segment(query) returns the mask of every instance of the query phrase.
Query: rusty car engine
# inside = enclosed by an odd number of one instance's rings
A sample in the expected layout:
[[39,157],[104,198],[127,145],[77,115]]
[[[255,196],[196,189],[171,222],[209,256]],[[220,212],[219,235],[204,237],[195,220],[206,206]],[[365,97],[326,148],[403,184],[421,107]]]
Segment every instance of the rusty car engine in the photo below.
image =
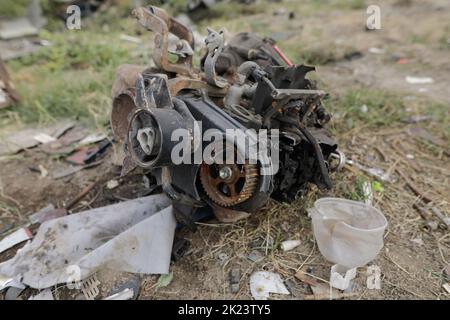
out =
[[[225,44],[224,31],[208,29],[203,56],[198,69],[194,67],[195,42],[192,31],[159,7],[138,7],[132,12],[141,25],[154,32],[153,67],[126,65],[119,67],[112,92],[113,100],[111,123],[115,139],[122,144],[125,152],[122,175],[138,167],[155,177],[157,182],[172,200],[177,211],[177,219],[190,224],[195,209],[210,206],[220,221],[235,221],[256,211],[266,204],[269,198],[289,203],[306,191],[309,183],[316,184],[319,188],[328,189],[332,188],[329,172],[339,165],[343,160],[336,143],[324,127],[331,117],[320,101],[327,95],[324,91],[317,89],[315,83],[306,77],[308,73],[314,71],[314,67],[292,64],[272,40],[246,32],[238,34]],[[208,162],[175,164],[171,158],[171,153],[177,142],[170,138],[175,129],[183,128],[192,133],[199,131],[197,121],[201,121],[201,130],[214,129],[226,136],[227,129],[240,129],[249,141],[256,137],[245,133],[247,129],[270,132],[277,128],[277,136],[270,134],[267,146],[278,153],[278,169],[270,171],[273,164],[270,159],[266,161],[247,161],[251,155],[240,145],[225,139],[226,150],[233,149],[245,161],[222,164]],[[192,138],[189,142],[192,151],[207,148],[205,141]]]

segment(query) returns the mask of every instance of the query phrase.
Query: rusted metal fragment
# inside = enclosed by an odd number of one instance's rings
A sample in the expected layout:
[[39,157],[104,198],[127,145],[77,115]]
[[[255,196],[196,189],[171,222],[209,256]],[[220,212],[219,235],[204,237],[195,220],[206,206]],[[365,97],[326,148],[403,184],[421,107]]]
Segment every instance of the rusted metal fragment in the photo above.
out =
[[228,223],[232,223],[246,218],[250,216],[250,213],[245,212],[226,208],[218,206],[212,203],[212,207],[215,215],[217,219],[221,222]]
[[200,80],[181,76],[179,76],[168,80],[168,82],[169,90],[172,96],[176,96],[179,92],[185,89],[206,89],[207,87],[206,83]]
[[194,49],[194,39],[192,31],[181,23],[168,15],[165,10],[152,6],[149,7],[140,7],[133,10],[133,14],[144,27],[156,33],[154,40],[153,60],[158,67],[167,72],[197,77],[197,74],[192,65],[192,55],[178,56],[178,60],[175,62],[170,62],[169,58],[168,37],[170,32],[180,39],[184,46],[189,45],[193,52]]
[[116,74],[116,78],[113,85],[111,93],[113,99],[120,95],[128,91],[132,94],[137,80],[139,76],[147,67],[138,65],[129,64],[120,65],[117,69]]

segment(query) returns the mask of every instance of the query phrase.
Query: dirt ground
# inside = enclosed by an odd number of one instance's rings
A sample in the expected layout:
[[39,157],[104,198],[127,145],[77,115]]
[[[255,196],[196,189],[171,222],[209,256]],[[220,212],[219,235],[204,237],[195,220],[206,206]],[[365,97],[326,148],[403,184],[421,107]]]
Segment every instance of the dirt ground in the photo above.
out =
[[[303,299],[312,294],[309,285],[294,277],[299,270],[305,270],[324,283],[328,280],[331,264],[322,257],[315,242],[307,212],[316,199],[325,196],[350,197],[361,176],[368,181],[381,181],[354,163],[370,168],[381,168],[390,175],[391,181],[382,181],[383,190],[374,192],[374,203],[386,216],[389,223],[384,247],[372,264],[381,268],[381,290],[369,290],[366,286],[366,267],[359,268],[351,299],[449,299],[450,295],[441,287],[450,280],[443,270],[450,265],[450,232],[440,223],[433,231],[413,205],[432,206],[450,218],[450,151],[449,130],[450,98],[450,51],[444,41],[450,41],[450,2],[437,1],[387,1],[382,6],[382,30],[365,31],[366,10],[325,10],[304,17],[293,1],[285,5],[297,16],[294,20],[268,12],[247,16],[246,21],[262,21],[265,35],[295,29],[295,34],[278,42],[290,53],[293,44],[301,42],[306,52],[326,53],[328,60],[318,66],[316,76],[321,86],[331,94],[330,104],[334,114],[333,126],[340,148],[354,164],[347,164],[342,172],[332,175],[335,186],[331,192],[324,194],[315,188],[291,205],[272,202],[263,210],[236,224],[221,224],[214,220],[199,223],[195,232],[182,228],[176,236],[189,240],[190,246],[185,256],[172,263],[173,281],[166,287],[156,289],[157,276],[142,276],[139,299],[250,299],[249,278],[254,271],[265,270],[277,272],[288,282],[291,295],[273,297],[277,299]],[[90,182],[100,180],[99,184],[71,212],[76,212],[118,201],[122,198],[133,198],[145,191],[141,176],[137,175],[120,179],[120,187],[111,191],[104,188],[107,181],[118,176],[121,169],[113,164],[114,150],[110,148],[102,164],[93,169],[83,170],[70,177],[56,180],[31,170],[41,163],[49,172],[69,166],[63,159],[52,159],[35,148],[0,161],[0,198],[2,202],[2,220],[20,227],[26,220],[26,216],[51,203],[60,207],[72,199]],[[437,104],[441,107],[428,119],[414,124],[404,120],[389,121],[391,109],[382,107],[377,116],[383,118],[382,125],[358,122],[351,129],[343,129],[341,125],[367,111],[357,109],[353,115],[340,104],[333,108],[333,102],[343,98],[349,90],[374,90],[380,94],[394,94],[402,103],[402,119],[429,114],[429,106]],[[237,294],[230,293],[229,274],[234,267],[241,272],[240,288]],[[301,239],[301,246],[287,253],[279,249],[280,242],[289,239]],[[406,76],[433,77],[434,83],[421,85],[406,83]],[[254,262],[247,257],[254,250],[261,252],[262,260]],[[14,249],[0,255],[0,262],[14,256]],[[226,26],[231,33],[237,30],[236,22],[230,21]],[[113,284],[104,282],[102,292],[106,293]],[[250,27],[244,23],[243,27],[258,33],[258,26]],[[430,220],[440,222],[427,207]]]

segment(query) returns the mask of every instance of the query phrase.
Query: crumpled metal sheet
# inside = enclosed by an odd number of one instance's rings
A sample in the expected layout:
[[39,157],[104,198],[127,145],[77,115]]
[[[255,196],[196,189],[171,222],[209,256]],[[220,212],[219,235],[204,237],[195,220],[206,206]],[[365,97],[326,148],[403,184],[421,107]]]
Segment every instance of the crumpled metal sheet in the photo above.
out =
[[172,210],[171,202],[164,194],[160,194],[132,200],[63,217],[48,221],[41,225],[34,239],[19,250],[14,258],[0,264],[0,277],[22,277],[22,283],[37,289],[44,289],[60,283],[74,282],[73,266],[79,266],[81,281],[102,268],[109,268],[114,270],[134,273],[155,274],[168,274],[176,222]]

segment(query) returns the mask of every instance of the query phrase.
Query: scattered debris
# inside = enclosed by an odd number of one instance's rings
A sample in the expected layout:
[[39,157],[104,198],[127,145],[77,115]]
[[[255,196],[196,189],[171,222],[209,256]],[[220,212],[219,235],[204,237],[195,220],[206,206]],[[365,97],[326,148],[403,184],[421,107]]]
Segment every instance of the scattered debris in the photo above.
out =
[[296,278],[306,284],[311,285],[309,286],[314,286],[318,285],[318,283],[316,279],[314,278],[308,273],[302,270],[299,270],[295,275]]
[[432,143],[433,144],[440,147],[447,148],[447,145],[445,141],[432,135],[431,133],[423,128],[418,126],[413,126],[415,127],[410,127],[407,132],[413,137],[422,139]]
[[281,246],[280,246],[283,251],[289,251],[294,249],[300,245],[301,243],[301,241],[299,240],[286,240],[281,243]]
[[95,273],[88,278],[82,281],[81,286],[81,290],[84,296],[85,300],[95,300],[95,298],[99,295],[100,291],[99,287],[101,283],[99,282]]
[[55,208],[53,204],[51,204],[46,207],[40,210],[33,214],[28,217],[31,223],[34,224],[38,223],[41,224],[47,221],[67,215],[67,210],[63,208]]
[[142,43],[142,40],[139,38],[131,36],[125,34],[121,34],[120,37],[120,39],[126,41],[138,44]]
[[104,140],[108,138],[107,137],[104,133],[96,133],[89,135],[82,139],[78,144],[79,147],[84,146],[91,144],[93,144]]
[[420,237],[416,238],[410,239],[410,241],[420,246],[423,246],[424,244],[424,242],[422,238]]
[[67,128],[67,125],[60,128],[63,129],[67,129],[59,138],[56,141],[47,143],[42,145],[41,148],[45,153],[52,155],[67,155],[73,152],[77,147],[76,143],[85,137],[88,133],[87,129],[79,127],[73,128]]
[[221,252],[222,253],[219,253],[217,257],[221,265],[223,265],[229,260],[229,256],[225,253]]
[[234,294],[238,293],[240,288],[240,283],[241,273],[239,268],[237,267],[233,267],[230,271],[230,292]]
[[313,230],[320,252],[327,260],[340,265],[349,269],[362,266],[373,260],[377,255],[383,246],[383,238],[384,232],[387,226],[387,221],[384,215],[379,210],[372,206],[361,202],[337,198],[323,198],[316,201],[313,208],[309,210],[312,220]]
[[450,283],[445,283],[443,286],[443,287],[449,295],[450,293]]
[[157,288],[167,287],[172,281],[173,279],[173,272],[171,272],[167,274],[163,274],[159,277],[157,282],[155,286]]
[[46,128],[28,128],[5,136],[0,139],[0,156],[3,155],[14,154],[22,150],[31,148],[37,146],[40,142],[34,138],[37,135],[42,134],[46,134],[55,138],[59,138],[58,134],[61,134],[61,129],[67,127],[67,122],[66,124],[64,121]]
[[385,49],[381,48],[374,47],[370,47],[368,50],[369,53],[376,54],[383,54],[385,53]]
[[392,182],[394,182],[394,178],[384,170],[383,169],[374,167],[370,168],[360,164],[352,160],[347,160],[346,163],[352,165],[356,166],[358,169],[371,175],[383,181]]
[[57,140],[53,137],[47,134],[43,133],[36,134],[33,138],[39,142],[43,144],[55,141]]
[[[24,246],[13,258],[0,264],[0,275],[6,278],[12,278],[21,275],[23,283],[33,288],[42,289],[68,281],[66,270],[68,266],[75,265],[80,267],[80,279],[84,279],[100,268],[109,268],[115,270],[135,273],[158,274],[168,273],[175,226],[175,222],[170,201],[166,196],[161,194],[127,201],[100,208],[90,210],[48,221],[40,226],[33,241]],[[52,251],[44,249],[51,247]]]
[[59,179],[67,177],[76,173],[82,170],[91,168],[95,167],[99,165],[103,162],[103,159],[98,161],[84,165],[80,166],[70,166],[69,168],[65,168],[60,170],[55,170],[52,174],[52,178],[55,179]]
[[402,65],[408,64],[410,61],[408,59],[404,58],[399,58],[396,62],[397,64]]
[[311,286],[312,292],[313,290],[313,295],[308,295],[304,296],[305,301],[306,300],[331,300],[354,297],[358,294],[356,293],[342,293],[328,285],[328,284],[321,283],[315,286]]
[[349,269],[346,267],[336,264],[331,267],[330,278],[330,285],[335,288],[342,290],[346,290],[350,285],[352,279],[353,280],[356,276],[356,268],[353,268]]
[[259,262],[263,260],[264,258],[264,256],[262,252],[258,250],[254,250],[248,255],[248,259],[252,261],[253,262]]
[[68,203],[66,204],[65,209],[68,210],[69,210],[82,199],[99,183],[99,180],[97,180],[89,184],[73,199]]
[[134,290],[130,288],[126,288],[120,292],[114,294],[103,299],[106,300],[129,300],[133,299],[134,295]]
[[365,104],[363,104],[360,108],[361,113],[367,113],[368,111],[368,106]]
[[5,295],[4,296],[4,300],[10,300],[10,301],[14,300],[18,300],[18,298],[25,288],[9,287],[6,291]]
[[403,178],[408,186],[414,193],[416,195],[420,197],[421,197],[421,199],[427,203],[432,201],[432,199],[418,188],[415,184],[401,169],[397,168],[396,167],[396,172]]
[[7,236],[0,241],[0,253],[20,243],[28,240],[32,238],[33,236],[31,232],[28,228],[21,228]]
[[81,165],[87,164],[95,160],[99,159],[100,156],[103,155],[107,147],[111,146],[111,140],[104,139],[100,144],[95,146],[89,147],[85,146],[80,148],[80,149],[70,156],[66,158],[67,161],[74,164]]
[[414,124],[425,121],[433,120],[433,118],[432,116],[422,115],[413,115],[409,117],[402,120],[403,122],[411,124]]
[[445,216],[439,209],[435,207],[431,207],[431,211],[445,224],[447,228],[450,228],[450,218]]
[[37,294],[37,295],[32,296],[27,300],[54,300],[54,298],[51,290],[50,289],[45,289]]
[[259,271],[252,274],[250,278],[250,289],[252,296],[255,300],[266,300],[270,297],[270,293],[280,294],[284,294],[286,295],[290,294],[283,282],[280,275],[272,272],[264,271]]
[[133,300],[137,299],[140,289],[141,283],[141,279],[139,275],[134,275],[129,279],[125,282],[120,285],[116,288],[114,288],[105,300],[128,300],[133,299]]
[[429,77],[419,77],[407,76],[405,79],[407,83],[414,84],[430,84],[434,83],[434,82],[433,78]]
[[178,261],[187,254],[188,250],[190,246],[190,241],[184,238],[182,238],[175,241],[174,242],[173,248],[172,251],[172,258],[174,261]]
[[111,189],[110,190],[115,188],[119,186],[119,181],[114,179],[110,180],[109,180],[106,185],[107,189]]
[[48,171],[43,165],[39,164],[38,167],[39,170],[42,178],[44,178],[48,176]]
[[444,268],[444,272],[445,274],[448,278],[449,280],[450,278],[450,264],[446,264],[448,265]]

